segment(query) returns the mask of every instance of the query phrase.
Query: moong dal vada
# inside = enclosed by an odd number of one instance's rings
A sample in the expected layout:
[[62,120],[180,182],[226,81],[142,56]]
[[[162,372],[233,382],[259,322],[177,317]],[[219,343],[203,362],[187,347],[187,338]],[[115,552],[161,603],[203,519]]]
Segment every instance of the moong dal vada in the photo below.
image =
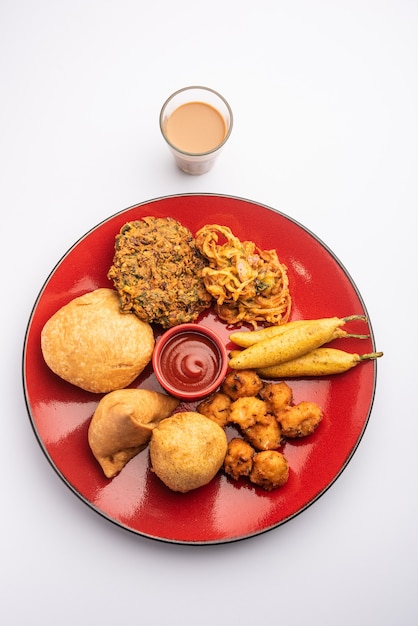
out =
[[214,421],[196,412],[191,411],[178,413],[160,422],[157,427],[153,430],[149,446],[152,469],[162,482],[173,491],[184,493],[208,484],[214,477],[222,466],[227,450],[227,438],[223,429]]
[[150,361],[155,343],[151,326],[133,314],[121,312],[117,292],[111,289],[101,288],[74,299],[57,311],[45,324],[41,333],[41,347],[44,358],[50,369],[63,379],[87,391],[98,393],[105,393],[128,386],[143,370]]
[[249,476],[251,482],[261,487],[267,491],[270,491],[276,488],[281,487],[288,481],[289,475],[289,468],[288,463],[283,454],[275,450],[265,450],[254,455],[252,469]]

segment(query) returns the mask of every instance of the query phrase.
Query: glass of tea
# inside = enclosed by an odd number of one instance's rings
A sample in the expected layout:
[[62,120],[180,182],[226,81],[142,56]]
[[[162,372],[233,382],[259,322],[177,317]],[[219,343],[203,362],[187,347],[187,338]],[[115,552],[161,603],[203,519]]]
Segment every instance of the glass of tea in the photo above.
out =
[[160,113],[160,126],[162,134],[168,145],[179,168],[188,174],[199,175],[208,172],[212,167],[216,159],[229,137],[232,130],[233,120],[232,111],[227,101],[217,92],[210,88],[198,86],[190,86],[179,90],[172,94],[165,102]]

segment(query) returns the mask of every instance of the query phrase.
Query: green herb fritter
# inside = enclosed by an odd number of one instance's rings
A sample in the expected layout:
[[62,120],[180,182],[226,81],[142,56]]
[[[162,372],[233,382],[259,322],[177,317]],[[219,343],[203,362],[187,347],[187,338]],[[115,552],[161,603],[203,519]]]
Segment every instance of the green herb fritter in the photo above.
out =
[[192,233],[175,219],[167,218],[146,217],[140,220],[125,223],[116,237],[113,264],[108,273],[108,278],[112,280],[121,300],[121,309],[126,312],[133,311],[140,319],[149,323],[158,323],[165,329],[182,323],[195,321],[201,311],[210,306],[212,298],[205,288],[202,278],[202,270],[206,263],[196,247]]

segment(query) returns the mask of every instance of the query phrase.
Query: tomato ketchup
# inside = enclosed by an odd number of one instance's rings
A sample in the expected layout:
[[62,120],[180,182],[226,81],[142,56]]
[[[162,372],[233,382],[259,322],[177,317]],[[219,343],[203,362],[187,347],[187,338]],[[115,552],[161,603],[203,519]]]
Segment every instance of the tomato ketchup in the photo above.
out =
[[195,399],[212,393],[219,385],[225,375],[227,367],[227,358],[226,351],[221,341],[212,330],[193,324],[184,324],[168,330],[157,342],[153,356],[154,371],[161,385],[172,394],[187,399]]

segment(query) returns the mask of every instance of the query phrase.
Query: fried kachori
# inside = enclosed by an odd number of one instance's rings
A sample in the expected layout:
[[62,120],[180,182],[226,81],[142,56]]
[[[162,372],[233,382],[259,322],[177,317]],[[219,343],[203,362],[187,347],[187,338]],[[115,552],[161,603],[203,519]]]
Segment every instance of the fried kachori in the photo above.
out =
[[132,313],[123,313],[120,308],[119,297],[114,289],[101,288],[76,298],[58,310],[45,324],[41,333],[41,348],[45,361],[52,371],[63,379],[85,390],[96,393],[105,393],[128,386],[143,370],[151,359],[155,341],[152,327]]

